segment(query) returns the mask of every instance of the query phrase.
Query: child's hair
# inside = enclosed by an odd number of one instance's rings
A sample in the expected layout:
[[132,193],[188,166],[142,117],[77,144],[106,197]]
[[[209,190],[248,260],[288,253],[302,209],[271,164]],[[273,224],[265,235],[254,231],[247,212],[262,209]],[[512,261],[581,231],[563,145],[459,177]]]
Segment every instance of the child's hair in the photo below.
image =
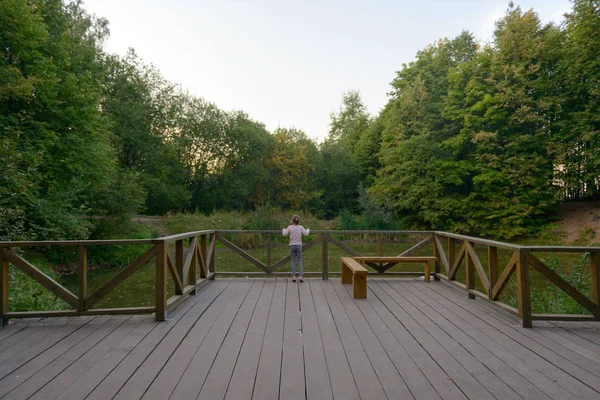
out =
[[291,222],[295,225],[298,225],[300,222],[300,218],[297,214],[293,214]]

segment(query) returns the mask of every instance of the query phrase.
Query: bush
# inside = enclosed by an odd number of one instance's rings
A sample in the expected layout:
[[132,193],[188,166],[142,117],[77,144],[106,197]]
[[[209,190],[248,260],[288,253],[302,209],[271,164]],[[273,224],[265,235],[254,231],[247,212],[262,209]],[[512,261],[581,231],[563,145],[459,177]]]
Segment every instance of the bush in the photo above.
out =
[[[69,305],[60,299],[41,285],[14,267],[11,267],[9,271],[9,311],[37,311],[41,310],[45,311],[69,309]],[[46,261],[44,257],[37,253],[31,251],[27,251],[24,256],[27,260],[33,264],[39,269],[54,280],[58,280],[58,275],[54,270],[53,266]]]

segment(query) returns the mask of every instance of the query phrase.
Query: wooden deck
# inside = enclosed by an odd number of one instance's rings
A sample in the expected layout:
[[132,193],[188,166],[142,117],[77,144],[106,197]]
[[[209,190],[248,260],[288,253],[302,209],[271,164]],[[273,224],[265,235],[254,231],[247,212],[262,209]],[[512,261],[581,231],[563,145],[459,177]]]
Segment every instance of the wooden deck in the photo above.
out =
[[206,286],[169,316],[168,322],[158,323],[150,316],[104,316],[15,321],[0,331],[0,399],[228,399],[461,399],[600,399],[600,323],[534,322],[534,329],[521,329],[519,320],[492,307],[482,300],[468,300],[466,295],[445,283],[405,279],[369,279],[368,300],[353,300],[348,285],[342,286],[338,278],[325,281],[313,279],[300,283],[285,279],[219,279]]

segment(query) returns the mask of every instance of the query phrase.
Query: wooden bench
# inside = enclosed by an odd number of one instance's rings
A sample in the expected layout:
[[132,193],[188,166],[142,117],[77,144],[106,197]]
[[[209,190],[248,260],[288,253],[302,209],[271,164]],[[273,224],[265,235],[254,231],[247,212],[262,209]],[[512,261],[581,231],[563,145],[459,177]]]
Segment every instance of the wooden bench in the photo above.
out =
[[424,274],[426,282],[430,282],[430,276],[431,266],[438,258],[431,256],[407,256],[403,257],[383,256],[365,256],[363,257],[354,257],[354,259],[360,262],[364,266],[365,264],[372,266],[376,269],[381,269],[385,267],[386,270],[399,263],[424,263]]
[[351,257],[341,257],[342,267],[342,284],[348,284],[352,283],[353,287],[353,297],[356,299],[363,299],[367,298],[367,276],[368,270],[357,261]]

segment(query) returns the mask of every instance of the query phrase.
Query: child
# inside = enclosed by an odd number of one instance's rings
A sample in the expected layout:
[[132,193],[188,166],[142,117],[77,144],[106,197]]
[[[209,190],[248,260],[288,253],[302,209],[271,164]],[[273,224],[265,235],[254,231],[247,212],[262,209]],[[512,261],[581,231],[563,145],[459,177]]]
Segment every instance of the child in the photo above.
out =
[[296,260],[298,264],[299,281],[303,282],[302,253],[302,235],[306,236],[310,233],[310,229],[305,229],[300,223],[300,217],[295,214],[292,217],[292,224],[282,230],[283,236],[289,236],[289,244],[291,260],[291,267],[292,281],[296,282],[295,267]]

